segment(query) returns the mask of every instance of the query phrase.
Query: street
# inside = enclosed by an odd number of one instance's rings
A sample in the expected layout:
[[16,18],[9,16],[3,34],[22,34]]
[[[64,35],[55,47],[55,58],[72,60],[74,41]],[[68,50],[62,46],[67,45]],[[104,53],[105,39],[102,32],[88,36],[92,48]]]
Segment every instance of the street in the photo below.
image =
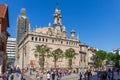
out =
[[[61,80],[78,80],[79,79],[79,75],[77,74],[73,74],[66,76],[66,75],[61,78]],[[30,73],[26,73],[25,75],[24,73],[24,78],[27,80],[35,80],[35,73],[31,75],[28,74]],[[120,79],[120,73],[118,76],[117,72],[114,72],[114,80],[116,80]],[[91,78],[90,76],[90,80],[97,80],[97,77],[96,72]],[[44,80],[48,80],[46,78],[46,74],[44,74],[43,79]],[[15,77],[15,80],[19,80],[19,78],[15,75],[14,79]],[[56,80],[57,80],[57,79],[56,78]]]

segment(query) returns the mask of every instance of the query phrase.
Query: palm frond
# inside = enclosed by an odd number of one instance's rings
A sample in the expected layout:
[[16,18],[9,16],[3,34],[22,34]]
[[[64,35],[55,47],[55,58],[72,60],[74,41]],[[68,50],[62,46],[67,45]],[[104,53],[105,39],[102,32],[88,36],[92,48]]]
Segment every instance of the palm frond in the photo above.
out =
[[70,48],[66,50],[65,53],[65,57],[71,59],[72,59],[77,55],[79,54],[77,53],[76,53],[74,49]]

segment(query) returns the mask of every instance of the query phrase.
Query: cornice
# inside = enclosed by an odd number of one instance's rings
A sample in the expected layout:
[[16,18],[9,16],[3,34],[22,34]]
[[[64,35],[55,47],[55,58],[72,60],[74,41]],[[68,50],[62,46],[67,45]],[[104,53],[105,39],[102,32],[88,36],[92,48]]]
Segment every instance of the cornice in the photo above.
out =
[[29,35],[36,36],[44,37],[56,39],[68,41],[80,42],[78,41],[80,40],[68,38],[61,37],[51,36],[43,34],[39,34],[29,33]]

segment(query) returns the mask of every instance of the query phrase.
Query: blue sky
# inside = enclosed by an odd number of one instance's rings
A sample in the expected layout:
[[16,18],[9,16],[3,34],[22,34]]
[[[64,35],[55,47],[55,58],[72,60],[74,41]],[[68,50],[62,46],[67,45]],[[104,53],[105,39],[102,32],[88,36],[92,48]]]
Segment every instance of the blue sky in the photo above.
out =
[[0,3],[7,3],[9,7],[9,12],[10,26],[8,30],[11,35],[10,37],[16,37],[16,22],[17,18],[20,13],[21,8],[26,8],[27,14],[28,18],[29,17],[32,30],[36,25],[41,26],[47,26],[49,22],[53,23],[53,16],[56,6],[57,1],[58,3],[59,9],[61,10],[62,18],[62,22],[66,27],[68,34],[68,36],[70,32],[73,28],[79,36],[79,38],[81,42],[90,46],[108,51],[110,51],[115,48],[120,48],[120,0],[0,0]]

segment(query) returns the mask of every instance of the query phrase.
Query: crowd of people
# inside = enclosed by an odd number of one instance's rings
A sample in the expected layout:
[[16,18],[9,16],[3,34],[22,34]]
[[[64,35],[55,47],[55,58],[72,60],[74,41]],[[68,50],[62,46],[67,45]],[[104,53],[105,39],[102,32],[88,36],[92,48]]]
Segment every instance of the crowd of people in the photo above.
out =
[[[111,69],[109,68],[108,70],[100,69],[102,70],[92,71],[89,69],[87,69],[83,71],[81,70],[79,74],[79,80],[91,80],[93,77],[94,76],[98,77],[94,79],[97,80],[120,80],[120,78],[117,79],[115,76],[115,75],[120,76],[120,69],[114,69],[116,68]],[[93,73],[94,73],[94,74],[93,75]],[[116,75],[116,73],[117,73],[117,74]]]
[[[47,80],[61,80],[62,77],[66,75],[66,76],[71,74],[71,70],[69,69],[50,69],[52,70],[47,70],[46,73]],[[36,71],[36,80],[43,80],[43,73],[39,71]]]
[[115,76],[114,78],[114,72],[115,72],[119,73],[116,75],[119,75],[120,70],[118,69],[119,70],[112,69],[108,68],[110,69],[103,71],[105,70],[97,71],[97,79],[100,80],[114,80]]
[[[10,66],[10,68],[9,66],[5,72],[0,74],[0,80],[15,80],[14,77],[17,76],[18,80],[25,80],[23,77],[21,69],[18,67]],[[22,70],[25,71],[25,70],[26,69]]]
[[[90,77],[92,77],[92,71],[88,69],[85,69],[81,71],[82,70],[76,69],[73,70],[69,69],[50,69],[52,70],[48,70],[45,72],[47,79],[48,80],[61,80],[62,77],[72,75],[70,74],[75,74],[79,75],[79,80],[84,80],[82,79],[86,80],[90,80]],[[43,80],[43,73],[39,71],[36,71],[36,80]]]
[[84,70],[86,71],[80,71],[79,76],[80,77],[79,80],[84,80],[82,79],[89,80],[90,80],[90,77],[92,77],[92,71],[89,69]]
[[[114,69],[110,70],[112,69],[104,70],[100,70],[94,71],[90,69],[73,69],[75,70],[67,69],[57,69],[43,70],[45,71],[41,70],[31,69],[28,70],[28,68],[25,68],[22,70],[21,71],[19,67],[12,67],[12,66],[6,70],[7,71],[1,74],[0,75],[0,80],[16,80],[15,77],[16,75],[17,79],[18,80],[25,80],[27,79],[23,78],[23,73],[28,72],[30,72],[30,75],[32,75],[32,73],[35,73],[35,77],[36,79],[34,80],[43,80],[43,77],[46,76],[46,80],[61,80],[62,78],[62,77],[71,75],[72,74],[70,73],[79,75],[79,80],[92,80],[90,79],[94,76],[93,72],[95,72],[97,77],[97,80],[114,80],[114,74],[115,70]],[[119,69],[117,70],[116,70],[118,75],[119,75],[120,69]]]

